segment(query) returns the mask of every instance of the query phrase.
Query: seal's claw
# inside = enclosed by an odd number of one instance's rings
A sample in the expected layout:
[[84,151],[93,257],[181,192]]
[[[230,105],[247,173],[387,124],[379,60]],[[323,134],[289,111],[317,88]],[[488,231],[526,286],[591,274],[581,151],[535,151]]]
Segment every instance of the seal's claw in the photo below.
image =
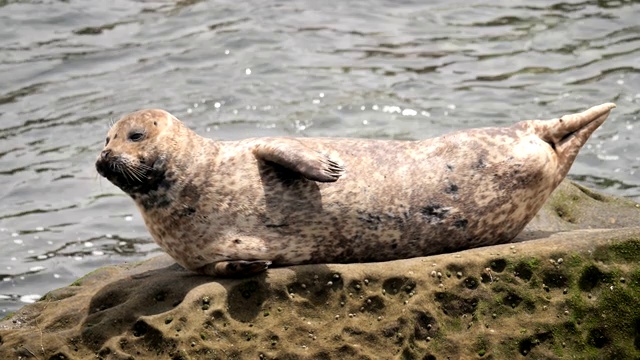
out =
[[336,162],[330,159],[328,159],[328,170],[333,173],[337,173],[335,174],[340,175],[344,172],[344,167]]
[[322,162],[320,171],[314,171],[311,168],[313,174],[309,174],[313,176],[307,178],[318,181],[323,182],[332,182],[338,180],[340,176],[344,175],[344,167],[339,164],[331,159],[325,156],[325,161]]

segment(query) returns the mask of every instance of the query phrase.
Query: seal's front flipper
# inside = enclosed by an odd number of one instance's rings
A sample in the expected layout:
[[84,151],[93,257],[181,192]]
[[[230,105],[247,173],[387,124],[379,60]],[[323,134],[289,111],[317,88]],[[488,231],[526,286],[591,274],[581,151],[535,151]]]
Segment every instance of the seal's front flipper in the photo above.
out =
[[344,167],[327,156],[306,146],[299,141],[294,139],[274,139],[267,142],[259,143],[254,149],[254,153],[257,158],[272,162],[299,173],[308,179],[320,182],[335,182],[344,172]]
[[272,262],[267,260],[255,260],[251,261],[241,260],[236,260],[232,261],[223,261],[209,264],[197,269],[197,272],[206,275],[219,277],[238,278],[246,277],[260,273],[267,270],[268,266],[270,266]]

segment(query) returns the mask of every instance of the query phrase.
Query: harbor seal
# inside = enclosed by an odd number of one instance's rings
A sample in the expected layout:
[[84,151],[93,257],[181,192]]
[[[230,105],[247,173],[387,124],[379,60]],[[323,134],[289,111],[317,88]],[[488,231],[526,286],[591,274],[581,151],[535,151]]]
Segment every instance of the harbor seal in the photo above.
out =
[[105,145],[96,162],[97,171],[133,198],[154,240],[183,267],[204,274],[219,276],[244,276],[263,271],[269,266],[314,263],[340,263],[384,261],[422,256],[508,242],[514,238],[534,216],[567,173],[581,147],[608,116],[614,104],[608,103],[593,107],[583,112],[545,121],[537,120],[522,121],[510,127],[465,130],[430,139],[417,141],[323,138],[254,138],[237,141],[217,141],[199,136],[174,116],[163,110],[142,110],[124,116],[109,129]]

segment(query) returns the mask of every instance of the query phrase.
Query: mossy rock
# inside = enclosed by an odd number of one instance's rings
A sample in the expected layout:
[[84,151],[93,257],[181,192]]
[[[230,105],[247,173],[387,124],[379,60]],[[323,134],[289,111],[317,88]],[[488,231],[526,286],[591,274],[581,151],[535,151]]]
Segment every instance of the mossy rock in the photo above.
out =
[[[164,255],[140,263],[106,267],[86,276],[72,286],[50,292],[40,301],[26,306],[0,322],[0,359],[28,358],[39,359],[75,358],[119,359],[194,358],[231,359],[376,359],[381,358],[416,359],[470,358],[483,359],[527,358],[532,359],[633,359],[640,358],[640,226],[637,204],[594,194],[566,182],[550,201],[558,201],[564,195],[570,203],[562,217],[557,214],[558,204],[550,203],[521,239],[532,236],[536,239],[428,257],[372,264],[312,265],[270,269],[267,273],[248,279],[214,279],[185,271]],[[599,206],[606,218],[591,221]],[[555,217],[545,225],[541,220],[556,211]],[[587,229],[603,226],[601,220],[615,229]]]

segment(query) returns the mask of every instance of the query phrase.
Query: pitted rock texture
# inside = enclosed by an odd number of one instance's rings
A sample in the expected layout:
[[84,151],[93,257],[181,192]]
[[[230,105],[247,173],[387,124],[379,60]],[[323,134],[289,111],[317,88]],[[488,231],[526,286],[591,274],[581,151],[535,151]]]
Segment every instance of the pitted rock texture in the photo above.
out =
[[[533,359],[592,358],[637,358],[640,353],[640,271],[640,206],[622,199],[615,199],[566,183],[561,186],[517,243],[468,250],[456,253],[381,263],[338,265],[310,265],[271,269],[259,276],[243,279],[215,279],[185,271],[165,255],[140,263],[101,268],[65,288],[50,292],[43,299],[0,321],[0,359],[382,359],[528,358]],[[615,229],[585,229],[591,227],[619,227]]]

